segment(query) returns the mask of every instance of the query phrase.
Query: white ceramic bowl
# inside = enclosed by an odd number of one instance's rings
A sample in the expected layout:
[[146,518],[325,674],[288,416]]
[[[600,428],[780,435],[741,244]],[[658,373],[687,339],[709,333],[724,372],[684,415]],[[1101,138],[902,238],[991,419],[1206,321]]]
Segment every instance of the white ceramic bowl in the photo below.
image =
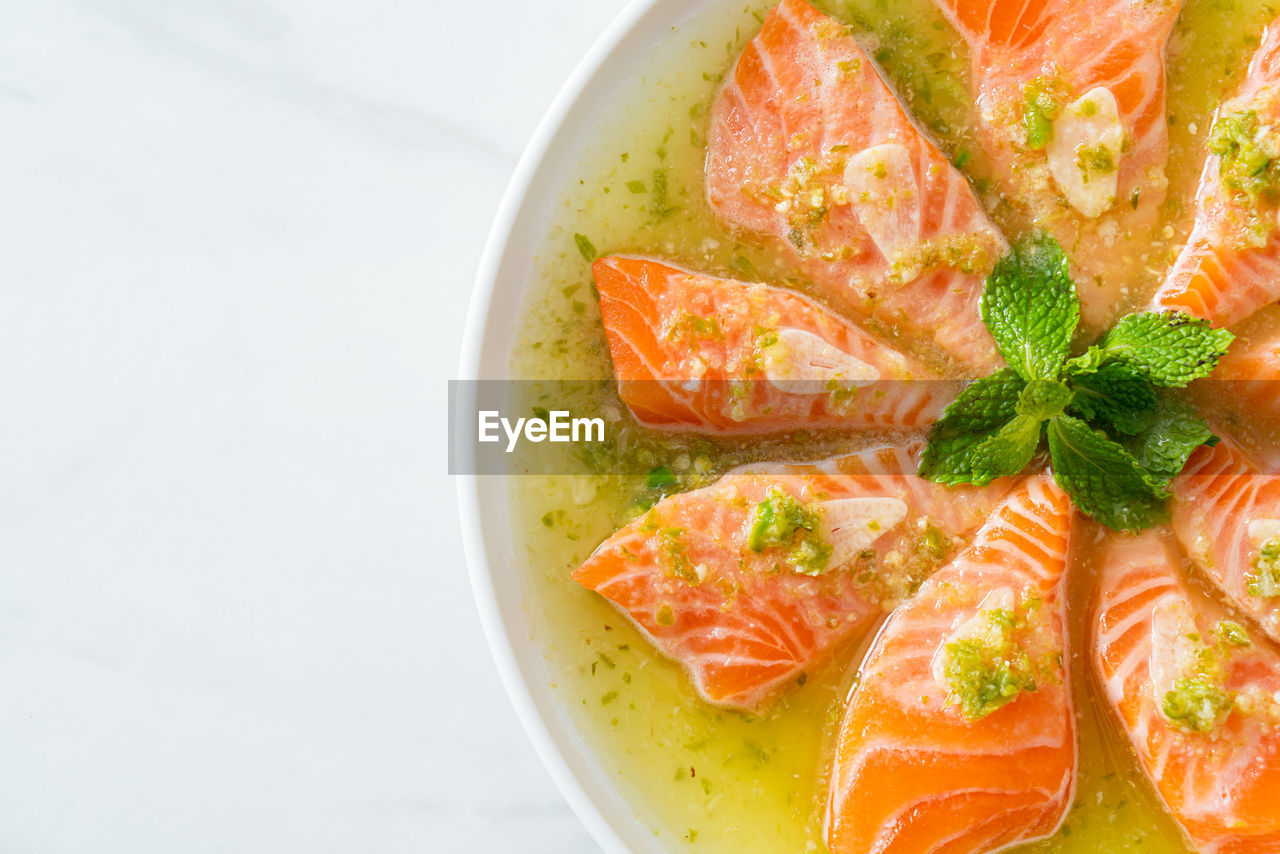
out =
[[[572,74],[536,131],[517,168],[501,204],[480,264],[464,337],[459,379],[465,380],[506,380],[535,254],[544,241],[554,205],[563,195],[584,146],[618,99],[666,41],[683,36],[680,24],[728,5],[724,0],[634,0],[609,26]],[[526,560],[513,533],[507,485],[501,477],[458,476],[463,539],[475,597],[489,644],[507,691],[528,734],[559,789],[596,840],[607,852],[662,852],[651,826],[637,815],[637,806],[627,802],[575,727],[557,695],[527,613]],[[469,412],[467,402],[461,399],[454,412]],[[457,471],[468,471],[466,459],[458,458]],[[455,424],[458,436],[473,426]]]

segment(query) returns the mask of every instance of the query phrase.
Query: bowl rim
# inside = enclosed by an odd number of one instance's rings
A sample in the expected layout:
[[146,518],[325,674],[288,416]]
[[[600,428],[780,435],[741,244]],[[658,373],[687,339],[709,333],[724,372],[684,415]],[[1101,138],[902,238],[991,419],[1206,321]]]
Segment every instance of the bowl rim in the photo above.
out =
[[[465,473],[456,475],[461,536],[474,599],[486,640],[504,687],[525,732],[557,788],[597,844],[611,854],[630,854],[630,850],[571,766],[569,758],[536,705],[529,679],[519,664],[511,631],[501,611],[489,553],[483,533],[479,476]],[[480,380],[485,332],[498,287],[498,276],[505,251],[534,180],[548,159],[555,136],[567,122],[589,84],[638,27],[645,15],[663,0],[630,0],[603,29],[563,84],[536,127],[515,168],[499,204],[477,268],[463,333],[458,375],[462,383]]]

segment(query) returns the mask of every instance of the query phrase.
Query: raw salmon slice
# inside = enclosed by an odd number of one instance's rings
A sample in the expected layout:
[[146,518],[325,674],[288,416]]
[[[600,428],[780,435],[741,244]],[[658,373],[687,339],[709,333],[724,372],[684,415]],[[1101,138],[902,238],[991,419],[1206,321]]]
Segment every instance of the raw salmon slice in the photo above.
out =
[[1238,340],[1221,360],[1210,378],[1197,383],[1197,390],[1216,396],[1208,399],[1211,404],[1225,405],[1241,415],[1248,426],[1270,424],[1280,421],[1280,333],[1256,336],[1247,342]]
[[984,852],[1049,835],[1061,824],[1073,796],[1076,762],[1075,722],[1064,658],[1066,635],[1063,587],[1073,513],[1066,495],[1046,476],[1034,476],[1015,487],[967,549],[925,581],[916,595],[891,614],[864,660],[841,725],[831,777],[826,837],[832,854],[908,852]]
[[969,369],[985,373],[999,362],[992,341],[978,317],[977,304],[985,276],[1008,246],[982,210],[967,182],[915,124],[846,27],[800,0],[784,0],[766,16],[761,32],[748,43],[713,104],[706,166],[708,199],[714,211],[729,224],[767,239],[812,280],[816,288],[887,331],[906,332],[934,342]]
[[808,299],[778,288],[695,273],[648,258],[611,256],[597,260],[593,268],[603,319],[622,398],[641,423],[654,428],[679,428],[718,433],[760,432],[838,426],[865,428],[921,428],[935,421],[955,390],[917,362]]
[[[666,498],[605,541],[573,574],[574,580],[606,597],[647,635],[658,650],[684,666],[702,698],[720,705],[754,710],[844,645],[860,637],[883,612],[905,596],[980,524],[1010,486],[1001,480],[985,488],[948,489],[914,475],[922,447],[919,442],[864,451],[815,465],[772,465],[730,473],[711,486]],[[813,530],[795,527],[806,520]]]
[[1280,656],[1262,639],[1250,639],[1245,628],[1225,618],[1221,609],[1187,587],[1179,577],[1167,530],[1152,529],[1137,537],[1112,535],[1105,546],[1097,576],[1090,653],[1101,690],[1164,804],[1197,850],[1206,854],[1256,854],[1280,851],[1280,706]]
[[[1179,310],[1205,319],[1217,326],[1229,326],[1245,319],[1261,307],[1280,298],[1280,233],[1276,232],[1276,200],[1255,199],[1223,182],[1223,157],[1212,153],[1207,156],[1197,194],[1195,220],[1190,236],[1153,300],[1157,307]],[[1256,133],[1270,139],[1263,143],[1269,147],[1280,147],[1279,131],[1272,129],[1280,114],[1280,24],[1273,23],[1267,28],[1260,46],[1251,61],[1241,90],[1219,108],[1214,125],[1251,111],[1257,116]]]
[[1071,252],[1076,280],[1081,282],[1082,313],[1086,323],[1098,327],[1113,315],[1123,283],[1099,277],[1116,251],[1141,252],[1166,194],[1167,128],[1165,110],[1164,48],[1181,4],[1171,0],[935,0],[969,46],[972,65],[970,87],[978,107],[984,144],[1010,197]]
[[1172,526],[1184,549],[1204,576],[1223,591],[1232,604],[1259,624],[1272,639],[1280,640],[1280,476],[1263,474],[1243,452],[1225,439],[1213,447],[1200,447],[1173,483]]

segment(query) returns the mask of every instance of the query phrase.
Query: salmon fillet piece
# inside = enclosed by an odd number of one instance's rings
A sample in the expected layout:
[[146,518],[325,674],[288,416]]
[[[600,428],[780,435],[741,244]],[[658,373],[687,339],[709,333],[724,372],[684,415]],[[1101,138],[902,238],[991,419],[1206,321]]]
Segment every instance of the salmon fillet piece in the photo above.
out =
[[[572,575],[578,583],[601,594],[635,623],[660,652],[683,665],[700,695],[711,703],[756,711],[798,678],[865,633],[886,610],[906,596],[981,524],[1011,485],[999,480],[984,488],[946,488],[915,475],[923,443],[878,447],[813,465],[771,464],[732,472],[710,486],[669,497],[604,541]],[[809,516],[813,532],[798,528],[770,540],[770,523]],[[816,567],[796,557],[796,550],[820,551],[830,549],[824,566]]]
[[1273,590],[1263,552],[1268,543],[1274,540],[1280,549],[1280,476],[1263,474],[1239,447],[1223,439],[1215,447],[1198,447],[1173,483],[1172,526],[1182,546],[1201,573],[1225,594],[1233,605],[1257,623],[1273,640],[1280,640],[1280,583]]
[[1197,391],[1208,392],[1216,385],[1217,399],[1210,399],[1210,404],[1223,405],[1240,415],[1248,426],[1267,426],[1280,422],[1280,331],[1258,336],[1247,342],[1237,341],[1220,361],[1211,377],[1196,383]]
[[1165,93],[1164,49],[1181,4],[1172,0],[934,0],[970,48],[970,91],[978,107],[983,144],[1009,197],[1071,252],[1075,278],[1081,283],[1082,315],[1086,323],[1097,328],[1109,322],[1122,298],[1121,283],[1100,277],[1116,251],[1141,252],[1163,202],[1168,184],[1164,171],[1168,150]]
[[957,389],[916,361],[807,298],[778,288],[696,273],[654,259],[614,255],[598,259],[593,266],[603,320],[622,399],[642,424],[657,429],[678,429],[720,434],[751,433],[831,427],[860,428],[924,428],[936,420]]
[[[926,580],[916,595],[892,613],[863,661],[840,728],[831,777],[826,839],[832,854],[911,852],[985,852],[1052,834],[1064,819],[1074,792],[1076,761],[1075,717],[1065,664],[1066,632],[1063,589],[1073,512],[1065,494],[1045,475],[1028,478],[1012,490],[964,551]],[[956,697],[954,661],[975,643],[993,644],[1035,673],[1034,688],[991,702],[995,707],[976,719]],[[1022,613],[1020,629],[1013,618]]]
[[[1227,616],[1222,609],[1182,582],[1168,529],[1152,529],[1138,536],[1110,535],[1097,572],[1089,653],[1103,695],[1164,804],[1196,849],[1205,854],[1258,854],[1280,851],[1280,730],[1280,706],[1275,699],[1280,688],[1280,656],[1263,640],[1252,640],[1239,624],[1219,622]],[[1180,679],[1205,679],[1211,690],[1190,694],[1191,684]],[[1183,697],[1199,697],[1197,705],[1188,706]]]
[[844,26],[801,0],[783,0],[766,16],[761,32],[747,44],[712,106],[706,166],[707,197],[714,212],[734,228],[754,234],[776,248],[824,294],[888,332],[909,334],[931,341],[970,372],[985,373],[999,364],[992,340],[978,317],[977,303],[985,276],[1008,245],[985,214],[965,179],[912,120],[863,49]]
[[[1211,152],[1206,159],[1195,202],[1196,214],[1190,237],[1152,301],[1157,308],[1178,310],[1207,320],[1216,326],[1231,326],[1245,319],[1260,308],[1280,299],[1280,233],[1275,224],[1276,206],[1259,199],[1256,203],[1224,184],[1221,173],[1222,157]],[[1218,109],[1217,119],[1252,110],[1263,127],[1280,121],[1280,23],[1271,23],[1249,65],[1240,91]]]

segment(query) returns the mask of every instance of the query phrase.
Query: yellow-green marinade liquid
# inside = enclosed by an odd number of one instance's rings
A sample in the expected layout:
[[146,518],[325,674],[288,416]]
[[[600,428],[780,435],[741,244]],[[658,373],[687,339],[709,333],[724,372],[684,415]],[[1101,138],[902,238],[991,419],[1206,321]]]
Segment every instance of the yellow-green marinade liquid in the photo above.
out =
[[[821,852],[827,764],[838,720],[862,647],[812,674],[759,718],[715,708],[699,700],[680,668],[655,653],[629,622],[600,597],[575,585],[568,573],[652,495],[642,477],[593,474],[590,461],[567,451],[548,451],[539,463],[571,474],[525,474],[510,478],[520,550],[528,562],[528,610],[558,690],[580,730],[658,838],[670,849],[731,854]],[[702,192],[707,112],[719,83],[770,7],[724,3],[673,29],[583,152],[579,171],[560,199],[527,291],[525,326],[512,352],[512,377],[610,379],[612,372],[587,263],[574,237],[581,234],[598,253],[633,252],[657,255],[703,271],[804,289],[805,283],[768,251],[725,232],[713,219]],[[1156,286],[1170,252],[1189,231],[1194,193],[1213,109],[1237,84],[1272,9],[1257,0],[1190,0],[1185,4],[1168,49],[1169,199],[1151,245],[1162,260],[1116,273],[1134,277],[1133,300],[1139,305]],[[1071,668],[1079,722],[1080,773],[1074,805],[1055,837],[1020,848],[1032,852],[1182,852],[1188,849],[1140,772],[1091,683],[1083,648],[1091,574],[1088,548],[1078,548],[1070,579]],[[816,6],[853,26],[917,117],[954,161],[963,163],[991,214],[1011,234],[1020,228],[990,186],[967,93],[968,58],[961,42],[927,0],[826,0]],[[668,464],[695,486],[742,459],[743,448],[677,440],[658,441],[630,422],[608,381],[553,401],[577,412],[614,412],[610,436],[640,463]],[[830,448],[816,437],[783,437],[748,449],[754,456],[813,457]],[[1092,541],[1086,529],[1076,541]]]

